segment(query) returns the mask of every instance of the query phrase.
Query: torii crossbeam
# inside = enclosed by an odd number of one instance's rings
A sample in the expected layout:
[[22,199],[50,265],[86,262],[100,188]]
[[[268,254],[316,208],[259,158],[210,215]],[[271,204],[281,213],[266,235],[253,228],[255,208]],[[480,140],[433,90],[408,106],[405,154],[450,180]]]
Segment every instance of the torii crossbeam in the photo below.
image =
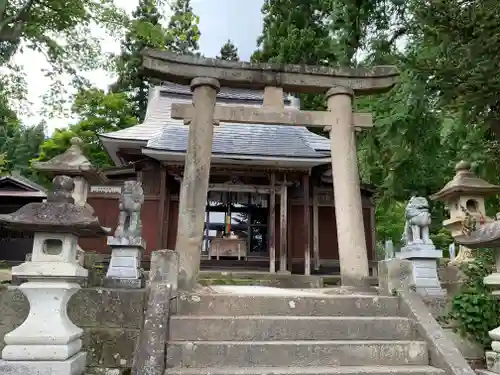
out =
[[[376,67],[372,69],[354,69],[289,65],[258,64],[225,61],[191,56],[182,56],[164,52],[145,50],[143,64],[145,73],[163,80],[183,84],[190,84],[193,92],[193,105],[173,104],[171,117],[183,119],[190,124],[188,146],[180,198],[176,248],[180,256],[180,269],[179,288],[187,290],[195,287],[200,265],[200,248],[203,234],[205,206],[209,180],[214,122],[273,124],[296,126],[309,126],[326,128],[331,132],[332,168],[340,266],[342,285],[357,288],[366,288],[369,274],[361,200],[354,130],[372,126],[371,114],[352,112],[352,100],[355,95],[364,95],[389,91],[397,82],[399,75],[395,67]],[[216,106],[216,95],[221,85],[229,87],[259,89],[264,90],[264,105],[261,109],[236,106]],[[314,93],[327,95],[328,111],[303,111],[284,109],[283,91],[295,93]],[[282,248],[281,259],[285,260]]]

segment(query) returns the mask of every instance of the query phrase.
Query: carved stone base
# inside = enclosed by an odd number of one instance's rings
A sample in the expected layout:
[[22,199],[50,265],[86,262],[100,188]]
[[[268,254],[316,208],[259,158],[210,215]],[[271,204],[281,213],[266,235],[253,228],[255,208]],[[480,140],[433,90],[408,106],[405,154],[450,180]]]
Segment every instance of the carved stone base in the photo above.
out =
[[[110,263],[105,279],[122,280],[126,280],[125,285],[135,285],[138,283],[130,281],[142,279],[142,274],[140,266],[143,248],[136,246],[120,246],[118,247],[113,247]],[[108,281],[105,281],[105,286]],[[112,283],[116,283],[114,280]]]
[[139,289],[144,288],[145,284],[143,278],[135,279],[127,279],[111,278],[107,278],[107,277],[103,279],[103,285],[105,288],[120,289]]
[[406,259],[410,261],[412,265],[413,283],[415,285],[417,293],[418,293],[424,296],[442,296],[446,295],[446,291],[442,289],[437,271],[438,269],[437,262],[442,256],[442,251],[436,249],[431,245],[424,245],[419,249],[414,246],[408,247],[404,247],[401,252],[396,255],[400,259]]
[[5,375],[38,375],[42,374],[61,375],[81,375],[84,373],[86,364],[86,352],[79,352],[67,360],[61,361],[6,361],[0,360],[0,374]]
[[500,353],[499,353],[492,351],[486,351],[485,354],[487,369],[492,372],[500,374]]
[[22,284],[19,288],[26,296],[30,304],[30,312],[26,320],[19,327],[5,335],[4,340],[6,344],[2,352],[2,359],[10,361],[63,361],[73,356],[81,350],[83,330],[72,323],[66,314],[68,300],[81,288],[78,284],[55,280],[47,280],[45,281],[30,281]]

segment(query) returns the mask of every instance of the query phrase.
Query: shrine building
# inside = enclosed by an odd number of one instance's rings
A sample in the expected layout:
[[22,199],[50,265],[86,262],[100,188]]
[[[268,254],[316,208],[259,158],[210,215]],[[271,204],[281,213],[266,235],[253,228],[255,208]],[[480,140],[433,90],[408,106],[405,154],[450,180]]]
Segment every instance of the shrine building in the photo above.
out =
[[[279,268],[280,254],[286,254],[286,269],[296,273],[339,273],[339,262],[330,159],[331,153],[329,140],[300,126],[219,123],[214,126],[211,172],[205,214],[204,238],[200,250],[202,254],[202,268],[251,270],[259,269],[273,271]],[[100,140],[116,166],[104,171],[108,180],[106,185],[91,185],[88,200],[103,226],[114,228],[117,222],[119,193],[124,180],[134,178],[142,181],[145,197],[142,213],[143,235],[147,244],[146,259],[153,250],[175,247],[178,217],[179,195],[188,140],[188,126],[181,120],[171,119],[171,107],[173,103],[191,103],[191,92],[189,86],[167,83],[151,89],[144,123],[122,130],[100,135]],[[364,225],[371,273],[376,269],[375,242],[375,208],[372,200],[373,190],[363,184],[361,190]],[[262,107],[264,98],[263,92],[251,90],[222,88],[217,96],[217,104]],[[88,239],[81,242],[83,249],[103,253],[109,252],[104,239]],[[297,98],[286,96],[284,102],[286,107],[300,109]],[[311,271],[305,270],[306,258],[311,260]]]

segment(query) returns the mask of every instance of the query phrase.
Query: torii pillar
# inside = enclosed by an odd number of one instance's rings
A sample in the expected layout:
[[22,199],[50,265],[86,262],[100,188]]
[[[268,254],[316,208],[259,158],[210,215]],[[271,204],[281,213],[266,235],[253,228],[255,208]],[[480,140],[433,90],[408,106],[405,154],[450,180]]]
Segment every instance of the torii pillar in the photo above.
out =
[[332,126],[330,132],[330,141],[332,153],[331,162],[334,191],[335,211],[341,279],[342,286],[363,287],[368,286],[367,279],[369,272],[364,224],[360,191],[360,185],[357,161],[355,131],[353,124],[352,100],[354,96],[353,89],[338,86],[328,90],[327,97],[328,110],[332,112]]
[[[209,177],[214,123],[227,122],[236,123],[275,124],[329,128],[331,136],[333,181],[342,285],[356,289],[368,286],[368,264],[355,143],[355,128],[372,127],[370,114],[354,114],[352,108],[352,96],[387,92],[397,83],[399,75],[395,67],[376,67],[372,69],[342,69],[326,67],[260,64],[221,61],[190,56],[184,56],[147,49],[143,54],[143,67],[146,74],[163,80],[183,84],[190,84],[194,92],[192,105],[181,104],[173,105],[171,111],[172,118],[183,119],[190,126],[188,146],[181,192],[176,249],[180,257],[179,289],[189,290],[195,287],[200,265],[200,255],[203,232],[204,216]],[[216,95],[220,86],[266,90],[267,98],[262,108],[235,106],[216,106]],[[296,111],[268,104],[276,102],[282,91],[294,93],[306,93],[327,94],[329,111]]]

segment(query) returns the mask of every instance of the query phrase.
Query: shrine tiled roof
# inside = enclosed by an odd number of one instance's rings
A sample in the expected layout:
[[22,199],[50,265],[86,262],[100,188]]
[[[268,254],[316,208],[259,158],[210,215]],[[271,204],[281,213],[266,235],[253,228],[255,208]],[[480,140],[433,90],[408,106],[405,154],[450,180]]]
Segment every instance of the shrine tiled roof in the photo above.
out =
[[[294,158],[328,158],[330,154],[330,143],[328,138],[312,133],[305,127],[278,125],[241,124],[222,123],[214,128],[213,153],[221,155],[239,155]],[[189,87],[176,84],[169,83],[152,89],[144,122],[135,126],[115,132],[100,135],[102,141],[106,146],[106,140],[121,140],[127,142],[137,142],[147,149],[159,151],[182,153],[187,150],[188,127],[180,120],[171,119],[171,104],[176,103],[191,103],[191,93]],[[217,97],[217,103],[221,105],[229,104],[242,106],[263,106],[263,91],[222,88]],[[289,105],[290,101],[286,99],[284,104]]]

